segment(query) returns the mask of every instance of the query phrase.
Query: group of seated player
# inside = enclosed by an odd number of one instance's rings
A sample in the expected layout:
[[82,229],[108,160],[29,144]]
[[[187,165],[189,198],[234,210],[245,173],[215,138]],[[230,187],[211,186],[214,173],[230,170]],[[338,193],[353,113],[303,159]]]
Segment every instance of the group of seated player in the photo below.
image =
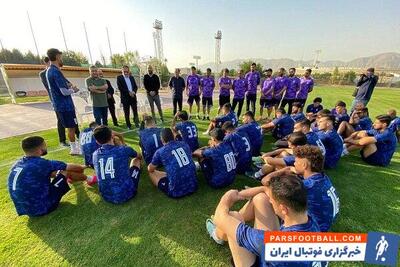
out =
[[[387,115],[378,115],[373,123],[369,118],[368,109],[359,103],[348,116],[345,102],[339,101],[333,110],[324,109],[321,104],[322,98],[316,98],[303,114],[301,103],[293,103],[292,114],[287,114],[283,107],[276,110],[275,119],[258,125],[251,110],[245,113],[239,127],[238,120],[229,103],[223,105],[221,114],[211,121],[206,133],[211,136],[207,147],[199,147],[198,128],[190,119],[186,111],[181,111],[175,114],[170,128],[158,128],[153,117],[145,114],[138,134],[141,153],[126,145],[123,136],[107,127],[92,123],[82,133],[80,139],[85,165],[71,164],[42,158],[47,152],[46,141],[40,136],[27,137],[21,142],[25,156],[13,165],[9,178],[9,192],[19,215],[40,216],[55,210],[61,199],[70,189],[68,184],[77,181],[86,181],[90,185],[98,183],[99,193],[105,201],[116,204],[123,203],[133,198],[137,192],[144,160],[151,182],[170,198],[180,198],[194,193],[198,187],[197,170],[201,170],[208,185],[214,188],[222,188],[232,184],[237,174],[245,174],[261,182],[259,187],[228,191],[221,199],[213,216],[206,221],[206,227],[209,234],[219,245],[228,240],[235,266],[252,266],[262,261],[263,231],[329,231],[339,212],[339,197],[324,169],[331,169],[336,167],[341,157],[353,150],[360,149],[361,157],[366,163],[379,166],[388,166],[396,148],[400,122],[395,110],[389,110]],[[263,144],[263,134],[267,132],[271,132],[276,141],[274,150],[266,153],[260,151]],[[239,212],[230,210],[239,200],[248,200]],[[94,168],[95,176],[84,175],[85,168]],[[245,224],[254,220],[254,227]],[[311,262],[303,266],[311,266]]]

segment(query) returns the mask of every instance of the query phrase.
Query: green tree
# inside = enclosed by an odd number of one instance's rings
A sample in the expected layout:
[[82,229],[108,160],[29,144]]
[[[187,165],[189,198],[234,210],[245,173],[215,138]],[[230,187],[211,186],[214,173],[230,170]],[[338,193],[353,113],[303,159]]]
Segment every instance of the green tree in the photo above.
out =
[[96,61],[95,64],[96,67],[102,68],[103,66],[103,65],[100,61]]
[[354,84],[355,78],[356,80],[357,74],[353,71],[349,71],[345,73],[344,73],[343,77],[344,81],[348,84]]
[[62,55],[62,57],[64,65],[69,66],[78,66],[87,65],[89,64],[88,60],[81,52],[77,52],[69,50],[70,51],[64,51]]
[[331,82],[332,84],[336,84],[340,79],[340,74],[338,68],[339,67],[335,67],[335,68],[332,74],[331,78]]
[[[247,61],[243,61],[243,62],[239,64],[239,68],[243,70],[244,73],[246,73],[250,71],[251,64],[254,62],[250,60]],[[263,67],[260,63],[256,63],[256,70],[262,74]]]
[[30,51],[28,51],[24,56],[24,63],[31,64],[41,64],[41,59],[36,55],[35,55]]
[[126,61],[126,57],[125,59],[124,55],[118,54],[113,54],[111,57],[111,63],[114,68],[119,68],[123,66],[124,65],[128,65]]
[[229,76],[233,77],[237,76],[237,70],[233,69],[232,69],[230,70],[229,71]]

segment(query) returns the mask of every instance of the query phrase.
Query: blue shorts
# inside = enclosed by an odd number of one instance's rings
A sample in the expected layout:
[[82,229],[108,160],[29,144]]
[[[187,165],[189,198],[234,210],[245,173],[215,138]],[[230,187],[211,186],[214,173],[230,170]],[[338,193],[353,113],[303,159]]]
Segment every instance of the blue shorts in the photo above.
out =
[[251,169],[251,158],[247,159],[241,159],[237,161],[236,172],[238,174],[245,174],[246,171],[250,171]]
[[362,160],[367,163],[371,165],[380,166],[388,166],[388,164],[387,162],[377,151],[367,157],[364,156],[363,151],[362,149],[360,152],[360,153]]
[[132,166],[131,168],[130,166],[129,172],[134,184],[135,192],[133,196],[131,197],[135,196],[137,191],[140,178],[141,169],[136,166]]
[[47,213],[49,213],[55,210],[58,206],[61,199],[70,189],[69,185],[68,185],[66,177],[62,174],[58,173],[54,179],[52,181],[49,190],[48,208]]
[[70,110],[72,111],[64,111],[62,112],[56,111],[56,114],[58,119],[64,128],[74,128],[78,125],[77,120],[75,112],[75,110]]
[[199,104],[200,102],[200,96],[198,95],[190,95],[188,98],[187,102],[190,106],[191,105],[194,103],[192,102],[196,102],[196,104]]
[[227,180],[222,183],[217,184],[216,181],[219,179],[215,179],[214,176],[215,176],[212,164],[212,160],[208,159],[204,159],[203,161],[199,162],[202,171],[206,181],[208,185],[212,187],[217,189],[225,187],[231,184],[232,184],[233,181]]
[[269,108],[274,106],[275,104],[275,103],[274,99],[272,99],[260,98],[259,103],[260,103],[260,107],[265,108]]
[[291,156],[287,156],[283,157],[284,163],[285,161],[286,166],[294,166],[295,160],[295,156],[289,155]]

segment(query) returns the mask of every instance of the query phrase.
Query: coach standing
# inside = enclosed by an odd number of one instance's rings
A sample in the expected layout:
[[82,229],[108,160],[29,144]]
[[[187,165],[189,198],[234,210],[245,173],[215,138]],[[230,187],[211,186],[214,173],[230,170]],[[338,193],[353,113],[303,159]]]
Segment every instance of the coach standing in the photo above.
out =
[[378,75],[377,77],[374,73],[374,68],[368,68],[366,74],[361,74],[360,77],[359,81],[357,83],[357,88],[353,95],[355,98],[353,101],[351,109],[353,111],[356,104],[361,102],[362,103],[366,106],[370,100],[373,92],[378,80]]
[[131,108],[133,113],[134,121],[136,128],[139,128],[139,121],[137,109],[137,100],[136,93],[138,89],[134,77],[130,73],[129,67],[125,65],[122,68],[122,75],[117,76],[117,86],[120,92],[121,100],[123,107],[125,120],[127,125],[128,129],[131,129],[130,114],[130,110]]
[[250,111],[250,105],[252,105],[252,111],[254,115],[255,113],[255,107],[257,96],[257,87],[260,83],[260,74],[256,69],[256,63],[252,63],[250,68],[250,72],[248,72],[245,76],[245,80],[246,78],[248,89],[247,87],[246,102],[246,111]]
[[104,79],[103,73],[101,69],[98,69],[98,76],[106,81],[107,85],[107,90],[106,90],[108,106],[109,111],[113,121],[114,126],[119,126],[118,123],[118,118],[116,117],[115,108],[115,102],[116,104],[113,94],[114,96],[114,89],[111,84],[111,83],[108,79]]
[[108,107],[107,94],[106,92],[108,87],[106,81],[98,76],[98,70],[96,66],[93,65],[89,67],[90,75],[85,81],[87,89],[89,90],[92,101],[93,107],[93,113],[95,120],[98,125],[108,125]]
[[50,98],[52,102],[54,109],[57,114],[57,118],[61,121],[62,126],[66,128],[68,133],[68,138],[70,142],[71,151],[70,152],[71,155],[76,155],[80,154],[79,146],[75,138],[75,129],[77,125],[77,121],[75,111],[75,109],[71,95],[79,91],[77,87],[69,83],[65,78],[59,69],[63,66],[62,56],[62,52],[54,48],[52,48],[47,51],[47,55],[51,62],[51,64],[46,73],[47,83],[49,87],[50,94]]
[[185,89],[185,83],[184,79],[180,76],[180,69],[178,68],[176,69],[175,70],[175,76],[171,77],[170,81],[169,82],[169,86],[172,91],[173,103],[173,114],[175,115],[177,112],[177,106],[180,112],[181,110],[182,112],[183,92]]
[[145,74],[143,80],[144,86],[146,90],[147,94],[147,96],[150,106],[153,118],[156,119],[155,114],[154,107],[154,103],[156,104],[159,114],[161,121],[164,122],[163,116],[160,99],[159,94],[159,90],[161,86],[159,77],[155,74],[153,72],[153,68],[150,64],[148,67],[148,74]]

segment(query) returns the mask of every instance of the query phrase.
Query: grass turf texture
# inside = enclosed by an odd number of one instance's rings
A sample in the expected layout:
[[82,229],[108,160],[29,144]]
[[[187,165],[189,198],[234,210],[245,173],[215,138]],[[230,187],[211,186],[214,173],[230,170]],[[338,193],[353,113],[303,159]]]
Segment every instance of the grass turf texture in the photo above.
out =
[[[259,183],[238,175],[233,185],[228,188],[216,190],[207,186],[201,174],[199,174],[199,190],[193,195],[177,200],[169,199],[151,184],[146,169],[141,174],[138,194],[135,198],[124,204],[116,206],[103,201],[97,191],[97,186],[91,188],[82,183],[72,185],[71,190],[63,199],[58,209],[51,214],[38,218],[18,217],[8,194],[6,183],[11,162],[21,156],[20,142],[24,135],[0,140],[0,167],[0,265],[13,265],[36,266],[45,264],[50,266],[59,265],[78,265],[101,266],[108,265],[127,266],[229,266],[229,247],[216,245],[208,236],[205,229],[205,220],[213,212],[222,194],[230,188],[242,189],[245,185],[255,186]],[[341,204],[339,217],[332,228],[336,232],[357,232],[380,231],[399,233],[400,203],[400,152],[398,148],[391,163],[387,168],[369,166],[362,162],[357,152],[341,159],[337,169],[327,171],[339,193]],[[369,105],[371,117],[383,113],[389,108],[396,107],[400,101],[400,91],[391,89],[376,89],[372,100]],[[344,100],[350,105],[352,88],[316,87],[309,97],[309,103],[316,96],[322,96],[324,107],[331,108],[338,99]],[[38,133],[47,140],[50,152],[47,158],[71,162],[82,163],[82,158],[69,156],[68,150],[58,148],[56,129]],[[127,143],[138,150],[138,138],[136,132],[125,133]],[[262,151],[269,151],[272,141],[271,135],[266,135]],[[361,266],[363,263],[331,263],[330,266]],[[208,122],[196,121],[200,133],[206,130]],[[205,145],[208,137],[199,134],[201,144]],[[171,121],[171,112],[166,111],[167,119]],[[238,209],[243,203],[239,203],[234,207]]]
[[[40,102],[44,102],[49,101],[49,97],[47,96],[34,96],[28,97],[16,97],[16,101],[18,104],[25,103]],[[11,98],[10,96],[0,96],[0,105],[6,104],[10,104],[12,103]]]

